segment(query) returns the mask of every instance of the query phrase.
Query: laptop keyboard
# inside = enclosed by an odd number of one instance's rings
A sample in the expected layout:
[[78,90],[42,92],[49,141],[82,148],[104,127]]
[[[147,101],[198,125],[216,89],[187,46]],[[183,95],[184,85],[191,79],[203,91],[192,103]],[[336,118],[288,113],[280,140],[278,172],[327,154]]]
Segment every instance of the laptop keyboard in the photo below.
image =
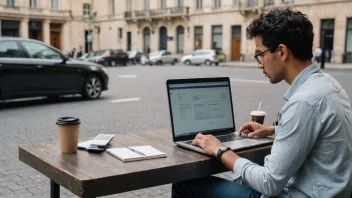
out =
[[[239,140],[243,139],[243,137],[233,134],[228,134],[230,135],[216,136],[221,142],[228,142],[232,141]],[[193,142],[191,141],[186,141],[183,143],[190,144]],[[192,145],[197,147],[201,148],[197,145]]]

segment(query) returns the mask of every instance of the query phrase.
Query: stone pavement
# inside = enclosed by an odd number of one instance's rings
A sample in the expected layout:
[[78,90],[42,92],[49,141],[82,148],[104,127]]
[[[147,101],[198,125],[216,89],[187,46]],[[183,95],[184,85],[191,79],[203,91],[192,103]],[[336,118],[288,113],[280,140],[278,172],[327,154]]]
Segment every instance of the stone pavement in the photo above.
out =
[[[258,66],[257,62],[247,62],[233,61],[231,62],[226,62],[220,63],[220,66],[237,67],[242,67],[246,68],[251,67],[251,68],[258,67]],[[352,70],[352,64],[345,64],[329,63],[325,63],[325,69],[332,70]]]

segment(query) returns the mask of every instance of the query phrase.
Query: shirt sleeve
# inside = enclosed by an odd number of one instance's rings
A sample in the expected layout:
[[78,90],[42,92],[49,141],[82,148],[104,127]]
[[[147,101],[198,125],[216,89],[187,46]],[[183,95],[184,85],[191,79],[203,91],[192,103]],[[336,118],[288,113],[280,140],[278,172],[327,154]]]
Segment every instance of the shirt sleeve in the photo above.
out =
[[245,183],[253,189],[267,196],[277,196],[283,189],[289,180],[297,171],[301,166],[307,157],[315,142],[319,134],[321,127],[321,120],[318,114],[311,105],[302,101],[293,101],[286,104],[282,111],[278,126],[275,129],[276,136],[271,150],[271,154],[265,157],[264,162],[264,166],[260,166],[246,159],[242,158],[235,161],[234,168],[234,182],[241,183]]

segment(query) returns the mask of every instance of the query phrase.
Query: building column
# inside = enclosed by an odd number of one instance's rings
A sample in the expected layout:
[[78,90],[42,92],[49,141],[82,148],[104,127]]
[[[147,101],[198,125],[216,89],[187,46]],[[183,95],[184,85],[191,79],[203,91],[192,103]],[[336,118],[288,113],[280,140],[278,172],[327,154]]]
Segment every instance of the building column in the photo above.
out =
[[43,21],[43,40],[45,43],[50,45],[50,20],[47,19]]
[[25,38],[29,38],[29,26],[28,28],[29,19],[27,18],[25,18],[21,20],[20,25],[20,37]]
[[[62,51],[65,52],[70,51],[72,49],[73,45],[70,41],[70,30],[69,23],[67,20],[66,22],[62,24],[62,29],[61,36],[62,40],[61,41]],[[96,49],[95,46],[93,46],[93,48],[94,49]]]

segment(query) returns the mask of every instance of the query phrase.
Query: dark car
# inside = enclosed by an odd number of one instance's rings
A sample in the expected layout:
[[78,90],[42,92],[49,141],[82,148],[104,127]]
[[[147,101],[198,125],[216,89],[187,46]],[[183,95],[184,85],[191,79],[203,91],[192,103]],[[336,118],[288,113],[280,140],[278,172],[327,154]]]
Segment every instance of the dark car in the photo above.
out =
[[121,65],[125,65],[126,66],[128,62],[128,57],[127,53],[121,50],[97,50],[99,51],[94,51],[90,57],[89,56],[88,61],[93,62],[106,66],[115,66],[119,64]]
[[96,64],[72,59],[64,55],[58,50],[39,41],[29,39],[15,38],[6,38],[0,38],[0,100],[25,97],[43,96],[56,97],[60,95],[73,94],[81,94],[88,99],[95,99],[99,97],[103,91],[108,89],[108,75],[106,70],[103,66]]

